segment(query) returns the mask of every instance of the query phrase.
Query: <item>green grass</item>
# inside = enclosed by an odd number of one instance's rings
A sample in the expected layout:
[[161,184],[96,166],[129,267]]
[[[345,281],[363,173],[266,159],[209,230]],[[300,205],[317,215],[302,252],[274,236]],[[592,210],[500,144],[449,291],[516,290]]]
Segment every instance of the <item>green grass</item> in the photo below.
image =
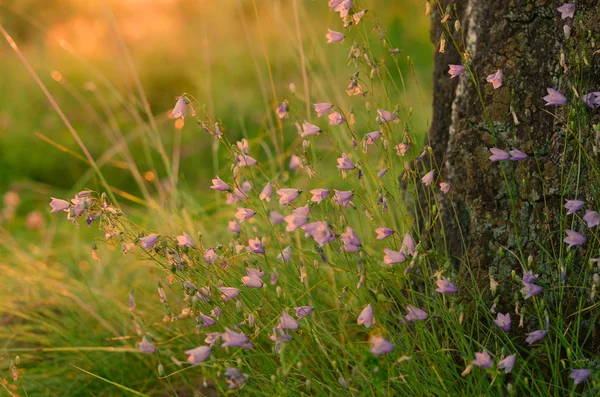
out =
[[[598,318],[595,301],[589,299],[594,266],[574,267],[576,256],[562,250],[544,270],[544,293],[524,302],[518,292],[513,298],[498,295],[472,271],[469,262],[448,251],[434,185],[422,190],[420,177],[438,165],[419,161],[426,129],[429,100],[419,75],[425,72],[402,55],[392,56],[387,50],[406,42],[405,51],[411,48],[410,30],[400,26],[424,11],[414,5],[385,35],[377,21],[380,14],[385,21],[397,6],[380,1],[341,45],[324,46],[325,26],[340,30],[341,21],[322,4],[268,12],[271,2],[235,2],[223,8],[237,18],[219,19],[225,26],[240,25],[235,49],[214,48],[223,59],[190,55],[204,69],[197,90],[187,87],[166,96],[187,92],[199,116],[187,118],[184,129],[178,129],[161,113],[151,120],[143,101],[149,98],[150,110],[169,108],[176,101],[171,97],[155,100],[135,88],[134,101],[105,83],[89,109],[79,100],[74,102],[94,113],[106,94],[110,111],[96,121],[104,136],[73,121],[76,110],[63,91],[50,90],[100,167],[96,173],[67,136],[43,135],[47,175],[41,184],[13,184],[23,202],[15,217],[5,217],[0,225],[0,280],[5,289],[0,305],[0,334],[5,395],[107,396],[120,395],[177,396],[208,395],[382,395],[431,396],[531,394],[555,396],[598,393],[597,374],[578,387],[567,377],[572,369],[598,367],[586,348]],[[313,187],[354,191],[353,206],[342,208],[328,199],[311,207],[310,221],[325,221],[338,236],[351,226],[363,242],[359,253],[345,252],[339,239],[320,248],[300,230],[290,233],[268,221],[272,208],[288,215],[292,209],[259,200],[259,192],[269,180],[279,187],[295,187],[304,191],[293,206],[308,204]],[[76,228],[62,212],[45,217],[46,225],[38,229],[26,227],[25,214],[40,203],[46,206],[50,196],[66,198],[87,187],[97,191],[85,213],[100,215],[88,229],[83,218]],[[489,305],[504,299],[506,308],[519,303],[529,331],[533,325],[543,328],[546,314],[553,319],[545,340],[532,346],[524,345],[524,329],[519,329],[513,316],[513,332],[505,333],[494,324]],[[214,347],[208,359],[197,366],[188,365],[184,351],[204,344],[206,333],[237,327],[252,339],[253,350]],[[270,337],[283,311],[310,304],[314,309],[291,334],[293,339],[276,347]],[[210,178],[218,175],[233,187],[249,180],[253,187],[244,203],[225,205],[225,194],[209,190]],[[399,250],[408,231],[418,240],[417,253],[393,268],[382,265],[383,247]],[[317,119],[307,103],[333,101],[348,121],[341,126],[328,126],[325,117]],[[232,171],[236,140],[246,137],[258,165]],[[308,119],[325,131],[304,147],[293,122]],[[242,224],[242,232],[235,236],[225,228],[239,206],[256,210],[256,216]],[[263,289],[240,288],[246,267],[263,269],[267,273]],[[250,376],[240,392],[228,390],[224,372],[234,366]],[[334,160],[346,152],[363,172],[361,179],[353,169],[344,180]],[[377,357],[369,351],[374,336],[383,336],[395,345],[392,353]],[[459,286],[460,294],[437,294],[435,281],[442,272]],[[357,69],[368,95],[347,97],[344,89]],[[200,312],[209,315],[216,305],[224,312],[216,325],[204,330],[195,318]],[[465,370],[484,348],[493,356],[494,368]],[[256,237],[267,238],[265,255],[259,255],[236,249]],[[396,110],[401,122],[378,125],[375,121],[377,108]],[[372,304],[376,322],[371,329],[357,324],[357,317],[366,304]],[[408,304],[420,307],[430,315],[426,321],[404,322]],[[500,358],[511,354],[519,355],[511,375],[496,368]],[[184,282],[211,289],[211,303],[197,299]],[[278,121],[272,111],[284,98],[290,102],[290,118]],[[151,233],[161,234],[155,249],[143,251],[138,239]],[[382,138],[362,152],[362,135],[381,128]],[[240,287],[238,299],[221,302],[219,286]],[[174,238],[185,230],[193,238],[196,248],[179,248]],[[521,289],[519,275],[503,277],[501,291]],[[156,354],[144,354],[135,347],[144,336],[158,347]],[[375,227],[388,226],[398,231],[388,240],[375,240]],[[216,246],[221,259],[212,265],[203,261],[203,253]],[[302,157],[304,168],[291,172],[287,166],[292,153]],[[361,55],[346,65],[346,57],[354,39],[361,49]],[[411,141],[412,148],[403,158],[396,155],[394,144]],[[293,246],[292,260],[285,264],[276,257],[283,247]],[[577,128],[586,128],[583,106],[575,107]],[[220,142],[197,125],[204,125],[213,132],[217,122],[224,136]],[[560,265],[569,269],[569,285],[557,282]],[[563,313],[562,300],[575,303],[577,311]],[[16,363],[21,377],[11,379],[10,362]],[[517,253],[502,251],[497,254],[528,262]],[[169,302],[161,303],[157,288],[163,285]],[[19,116],[32,98],[10,110]],[[304,41],[304,55],[297,51],[299,30]],[[9,181],[19,181],[29,171],[19,170]],[[431,214],[421,225],[415,221],[416,214]],[[384,167],[390,170],[382,179],[375,175]],[[267,281],[274,271],[279,281],[274,285]],[[383,212],[379,198],[387,200],[388,212]],[[63,188],[47,188],[56,178]],[[16,150],[15,136],[5,141]],[[101,178],[105,177],[111,190],[102,187]],[[35,126],[39,118],[23,119]],[[460,261],[460,273],[450,263]],[[136,306],[128,304],[132,290]],[[69,169],[62,176],[54,167]],[[424,201],[414,200],[421,189]],[[467,76],[479,82],[474,70]],[[104,233],[119,233],[107,240]],[[379,40],[380,32],[391,44]],[[307,88],[312,101],[304,100]],[[295,93],[287,86],[294,81]],[[349,123],[353,111],[356,124]]]

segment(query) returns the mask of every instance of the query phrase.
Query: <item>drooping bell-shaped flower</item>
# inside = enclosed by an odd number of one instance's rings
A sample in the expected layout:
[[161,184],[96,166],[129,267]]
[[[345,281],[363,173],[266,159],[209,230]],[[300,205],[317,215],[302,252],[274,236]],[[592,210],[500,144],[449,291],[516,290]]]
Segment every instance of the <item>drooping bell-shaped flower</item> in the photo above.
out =
[[416,321],[420,321],[424,320],[428,318],[428,314],[423,310],[414,306],[410,305],[406,307],[408,313],[405,317],[406,321],[411,322]]
[[567,99],[563,94],[556,90],[552,88],[547,88],[548,95],[544,96],[543,98],[546,102],[545,106],[559,105],[563,105],[566,103]]
[[206,263],[207,262],[209,264],[214,264],[217,259],[218,259],[218,255],[216,254],[216,250],[213,248],[208,248],[204,253],[203,257]]
[[386,123],[399,121],[397,115],[389,111],[382,109],[377,109],[378,117],[375,119],[380,123]]
[[527,336],[526,341],[530,345],[539,341],[543,339],[546,335],[546,331],[544,330],[538,330],[530,333],[526,333]]
[[245,208],[238,208],[238,210],[235,215],[235,216],[240,222],[241,223],[251,218],[255,215],[255,211]]
[[379,240],[385,239],[391,236],[395,231],[392,229],[383,227],[379,227],[374,231],[378,234],[377,235],[376,239]]
[[153,353],[157,350],[155,345],[147,340],[146,336],[144,335],[142,339],[137,345],[138,350],[139,350],[144,353]]
[[285,189],[281,189],[276,192],[280,197],[279,203],[282,205],[289,205],[298,197],[301,192],[299,189],[289,188]]
[[510,156],[510,160],[515,161],[519,161],[523,160],[527,158],[527,155],[523,152],[517,149],[512,149],[514,150],[509,151]]
[[524,294],[524,299],[526,300],[542,292],[543,288],[540,286],[532,282],[528,282],[524,280],[522,280],[523,287],[522,291]]
[[178,236],[176,236],[178,243],[179,246],[182,247],[194,248],[194,243],[192,238],[184,231],[182,235]]
[[500,70],[499,70],[495,73],[487,76],[486,81],[492,84],[493,88],[496,89],[500,88],[502,85],[504,76],[502,71]]
[[186,115],[186,111],[187,109],[188,103],[187,99],[183,96],[179,97],[170,115],[171,118],[179,118],[184,119]]
[[441,191],[445,194],[447,194],[449,192],[450,188],[450,184],[446,182],[440,182],[439,187],[440,185],[440,191]]
[[211,351],[210,346],[201,346],[196,348],[184,351],[184,353],[188,355],[187,362],[192,363],[190,364],[196,365],[204,361],[210,355]]
[[489,158],[492,162],[505,160],[509,158],[510,154],[507,152],[503,150],[493,147],[489,149],[492,154]]
[[294,170],[303,166],[302,161],[300,157],[294,154],[290,157],[289,168],[290,170]]
[[225,301],[227,301],[233,299],[239,295],[240,291],[238,288],[230,287],[219,287],[218,290],[222,293],[221,298]]
[[416,247],[416,244],[413,238],[410,233],[406,233],[405,237],[403,239],[400,251],[402,253],[405,255],[414,255]]
[[435,176],[435,172],[434,171],[430,171],[421,178],[422,183],[426,186],[430,185],[433,181]]
[[383,260],[385,264],[390,265],[403,262],[407,259],[403,253],[394,251],[388,248],[384,248],[384,251],[385,255]]
[[369,304],[363,309],[357,319],[357,324],[361,326],[361,324],[365,326],[365,328],[370,328],[374,323],[373,309],[371,305],[372,304]]
[[333,126],[336,126],[341,124],[344,123],[345,119],[340,112],[336,111],[335,111],[328,115],[329,120],[329,124]]
[[335,7],[334,11],[339,12],[340,16],[340,18],[344,19],[348,16],[350,9],[351,9],[353,0],[343,0]]
[[587,225],[589,229],[590,228],[594,227],[600,224],[600,215],[598,212],[591,210],[586,210],[586,212],[582,219],[586,222]]
[[337,203],[343,207],[347,207],[351,202],[352,196],[353,198],[354,192],[352,191],[341,191],[334,189],[334,199]]
[[284,310],[281,317],[280,316],[279,322],[280,326],[284,329],[295,330],[297,329],[299,325],[296,319],[295,319],[291,316]]
[[317,103],[313,105],[314,107],[315,112],[317,113],[317,117],[320,117],[328,112],[332,109],[333,105],[329,103]]
[[257,254],[264,254],[264,248],[261,241],[257,236],[255,239],[251,239],[248,241],[248,245],[247,250],[250,252]]
[[156,234],[150,234],[150,235],[138,239],[142,248],[147,251],[151,249],[156,243],[160,235]]
[[371,145],[375,143],[375,141],[381,137],[381,132],[379,131],[375,131],[365,134],[364,139],[364,141],[367,145]]
[[248,167],[257,164],[257,161],[253,158],[247,155],[239,155],[237,156],[236,157],[236,162],[239,167]]
[[237,142],[236,143],[237,146],[239,151],[243,154],[248,154],[249,152],[249,144],[247,139],[243,138],[243,139]]
[[510,331],[511,327],[511,322],[510,313],[503,314],[498,312],[497,317],[494,321],[501,329],[507,332]]
[[332,241],[336,238],[335,234],[331,231],[327,223],[328,222],[314,222],[305,224],[302,228],[304,230],[306,238],[312,237],[317,244],[321,247],[326,244]]
[[263,284],[262,280],[258,277],[254,275],[250,275],[248,276],[243,276],[241,280],[242,280],[243,285],[250,288],[262,288]]
[[310,210],[309,206],[308,205],[294,209],[291,214],[285,217],[284,219],[287,224],[285,231],[292,232],[306,224]]
[[85,209],[90,207],[89,206],[94,202],[89,198],[83,197],[76,197],[72,199],[71,200],[72,204],[74,204],[73,209],[74,214],[78,217],[81,216]]
[[217,191],[229,191],[230,189],[228,185],[222,180],[217,176],[215,179],[212,179],[212,184],[210,188]]
[[590,376],[591,372],[589,369],[574,369],[569,376],[569,377],[573,379],[575,385],[579,384],[583,382]]
[[437,286],[436,291],[440,293],[445,294],[455,293],[457,290],[455,286],[445,277],[442,277],[442,279],[436,281]]
[[524,268],[522,278],[523,282],[529,283],[533,283],[539,276],[539,274],[533,274],[533,270],[525,270]]
[[566,3],[556,9],[561,13],[561,19],[572,18],[574,17],[575,8],[575,4],[571,3]]
[[451,78],[454,78],[459,76],[465,71],[465,67],[462,65],[456,65],[450,64],[448,65],[449,67],[448,74],[450,74]]
[[343,41],[345,37],[345,35],[339,32],[328,29],[328,32],[325,37],[328,39],[326,43],[337,43]]
[[514,366],[516,358],[516,355],[510,355],[508,356],[498,363],[498,369],[504,369],[505,373],[507,374],[511,372]]
[[228,222],[228,228],[231,232],[236,233],[240,233],[241,231],[241,227],[237,221],[233,220]]
[[216,321],[212,318],[200,312],[198,317],[201,322],[202,327],[205,328],[210,327],[216,324]]
[[370,352],[376,355],[380,355],[387,354],[393,351],[394,347],[392,343],[380,336],[376,336],[371,339],[371,347]]
[[573,214],[574,213],[578,211],[583,207],[585,203],[583,201],[579,200],[566,200],[566,202],[564,206],[564,208],[568,210],[567,215]]
[[285,263],[289,262],[289,261],[291,258],[292,251],[292,247],[291,246],[287,246],[282,250],[280,254],[278,254],[277,258],[281,260]]
[[270,202],[271,200],[273,189],[273,187],[271,183],[270,182],[266,184],[259,195],[259,199],[262,200],[266,200],[264,201]]
[[586,242],[586,238],[582,235],[576,231],[567,229],[565,231],[567,235],[567,236],[563,241],[568,244],[569,248],[573,247],[574,246],[578,246],[583,244]]
[[211,347],[215,346],[218,341],[220,340],[221,336],[222,335],[218,332],[215,332],[211,333],[207,333],[207,335],[204,341],[206,343]]
[[253,346],[249,339],[244,333],[240,332],[236,332],[226,327],[226,332],[221,334],[221,338],[224,342],[221,346],[222,348],[235,347],[240,347],[249,349],[253,348]]
[[328,196],[330,192],[328,189],[324,189],[320,188],[321,189],[314,189],[310,191],[311,195],[312,193],[311,202],[314,202],[318,204]]
[[302,131],[301,136],[304,137],[319,134],[322,130],[317,126],[306,121],[304,121],[302,125]]
[[481,352],[476,352],[475,355],[475,359],[472,363],[473,365],[484,368],[491,368],[492,362],[492,360],[488,352],[485,349]]
[[345,153],[342,153],[342,157],[341,157],[337,159],[338,164],[337,168],[344,171],[348,170],[352,170],[355,168],[355,164],[349,159]]
[[305,318],[303,317],[309,316],[312,312],[313,308],[310,306],[299,306],[301,307],[296,307],[294,308],[296,315],[299,320]]
[[340,238],[344,245],[344,250],[347,252],[358,252],[362,245],[358,237],[352,228],[348,226],[345,233],[341,234]]
[[51,213],[63,211],[68,211],[70,207],[70,203],[68,201],[60,199],[54,198],[52,196],[51,200],[52,199],[50,204],[51,208],[52,208]]

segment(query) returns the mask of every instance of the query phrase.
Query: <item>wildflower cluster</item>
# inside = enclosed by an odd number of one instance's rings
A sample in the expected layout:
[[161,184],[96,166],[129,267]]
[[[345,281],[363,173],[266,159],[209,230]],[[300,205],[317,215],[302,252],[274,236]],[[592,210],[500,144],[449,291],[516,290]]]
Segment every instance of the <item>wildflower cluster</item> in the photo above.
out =
[[[534,272],[534,260],[522,265],[522,278],[513,273],[512,280],[502,280],[503,288],[515,295],[496,296],[499,282],[490,276],[489,291],[495,300],[491,309],[485,306],[480,280],[462,279],[454,267],[447,247],[437,247],[430,231],[442,223],[437,214],[439,192],[445,195],[452,191],[441,167],[431,158],[432,147],[419,145],[409,120],[409,112],[402,105],[391,107],[375,95],[382,87],[385,61],[374,56],[367,47],[354,41],[349,56],[357,70],[351,77],[346,94],[365,97],[367,114],[358,122],[353,109],[326,97],[314,104],[311,121],[298,114],[294,97],[278,103],[271,110],[294,136],[286,141],[286,157],[279,168],[266,165],[256,140],[234,139],[221,123],[202,116],[196,119],[202,130],[209,133],[229,160],[229,171],[222,169],[204,189],[217,191],[220,214],[211,221],[212,235],[199,235],[192,225],[178,234],[163,230],[147,231],[130,222],[107,198],[85,190],[69,201],[52,198],[52,212],[66,212],[70,221],[84,220],[90,226],[97,220],[107,242],[120,247],[124,255],[134,250],[165,270],[156,298],[165,308],[165,322],[191,322],[194,335],[187,335],[190,345],[173,354],[225,381],[229,389],[239,389],[254,381],[247,373],[257,363],[285,366],[288,351],[298,351],[298,370],[323,352],[322,364],[343,389],[352,386],[353,375],[368,371],[393,389],[405,382],[398,366],[413,356],[442,354],[447,350],[458,351],[465,378],[477,366],[495,377],[508,375],[530,352],[527,345],[546,344],[553,329],[542,295],[554,285]],[[328,28],[327,43],[341,43],[360,33],[356,26],[367,21],[367,10],[360,10],[352,0],[330,0],[329,8],[340,15],[340,29],[347,29],[346,35]],[[518,149],[491,147],[489,160],[497,166],[518,166],[535,158]],[[163,350],[163,341],[152,336],[140,318],[133,318],[141,352],[155,354]],[[178,99],[171,115],[176,118],[196,117],[197,103],[185,94]],[[469,325],[481,320],[491,332],[466,344],[461,335],[465,316]],[[450,78],[477,78],[464,56],[465,65],[449,65]],[[360,353],[366,363],[349,360],[342,366],[329,353],[342,355],[348,345]],[[577,385],[589,377],[592,371],[576,367],[587,360],[572,361],[570,376]],[[556,106],[566,105],[566,96],[549,87],[547,95],[537,101]],[[566,228],[564,242],[571,248],[587,243],[586,236]],[[405,193],[427,199],[432,210],[425,214],[405,198]],[[505,72],[498,70],[485,79],[495,90],[505,85]],[[372,23],[389,56],[395,57],[399,51],[391,47],[382,27]],[[582,219],[590,229],[600,224],[600,214],[588,208]],[[600,92],[591,92],[582,99],[592,110],[600,105]],[[571,216],[584,207],[581,200],[568,200],[565,206]],[[469,297],[486,313],[469,312],[464,304]],[[573,18],[572,4],[559,8],[563,18]],[[171,298],[162,285],[170,285],[182,298]],[[511,318],[519,318],[519,327],[531,331],[523,333],[513,327]],[[496,306],[507,308],[514,304],[514,312],[496,313]],[[310,376],[302,372],[307,389],[311,389]],[[273,372],[284,378],[291,369]],[[563,274],[556,281],[560,286],[567,276]],[[431,341],[446,335],[445,342]]]

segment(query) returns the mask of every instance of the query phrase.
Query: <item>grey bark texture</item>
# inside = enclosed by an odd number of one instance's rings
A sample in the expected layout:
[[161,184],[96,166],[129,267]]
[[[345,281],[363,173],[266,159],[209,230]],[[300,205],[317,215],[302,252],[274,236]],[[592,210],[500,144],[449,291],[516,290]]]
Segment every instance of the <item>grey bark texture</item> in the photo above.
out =
[[[547,0],[442,0],[443,9],[454,4],[462,25],[458,31],[452,30],[455,40],[465,46],[471,57],[470,66],[475,71],[496,137],[495,143],[474,84],[466,72],[458,78],[450,79],[447,64],[462,64],[461,56],[448,40],[445,53],[435,53],[433,121],[430,131],[430,143],[443,180],[452,184],[448,196],[440,195],[446,236],[461,275],[466,277],[466,264],[476,276],[481,287],[489,286],[489,274],[500,282],[499,292],[508,296],[499,303],[508,305],[514,301],[515,285],[508,282],[513,270],[521,274],[523,261],[531,255],[534,259],[533,266],[543,285],[556,285],[559,275],[558,257],[567,257],[560,226],[562,199],[576,197],[587,202],[589,208],[599,210],[598,178],[583,160],[579,172],[572,169],[584,155],[599,163],[600,157],[593,152],[598,142],[594,125],[600,123],[600,110],[589,109],[575,96],[600,90],[600,52],[593,54],[600,49],[600,0],[576,0],[576,18],[563,20],[557,9],[563,2]],[[528,154],[528,159],[520,162],[491,163],[489,149],[494,146],[507,151],[516,148]],[[555,88],[567,96],[569,103],[562,107],[544,107],[547,87]],[[437,45],[444,30],[439,12],[432,10],[431,40]],[[579,260],[564,266],[587,266],[586,256],[600,256],[600,252],[584,251],[599,248],[590,246],[579,251]],[[499,69],[504,72],[504,85],[496,90],[484,79]],[[568,129],[564,122],[574,105],[587,117],[579,117]],[[572,228],[590,234],[580,220]],[[565,36],[565,24],[570,28],[570,39]],[[600,342],[599,328],[593,340]],[[572,135],[581,136],[582,146]],[[450,196],[455,208],[448,202]]]

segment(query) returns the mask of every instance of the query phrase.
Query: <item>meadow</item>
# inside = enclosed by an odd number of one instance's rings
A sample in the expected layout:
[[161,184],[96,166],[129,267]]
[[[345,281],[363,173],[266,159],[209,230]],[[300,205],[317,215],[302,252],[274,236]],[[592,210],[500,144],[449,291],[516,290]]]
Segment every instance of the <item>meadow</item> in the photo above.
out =
[[[453,188],[443,180],[442,164],[435,163],[427,135],[431,121],[433,57],[443,44],[429,42],[431,8],[445,17],[441,22],[449,36],[461,30],[457,15],[435,2],[262,0],[71,2],[0,2],[3,71],[0,83],[4,97],[0,117],[0,187],[4,195],[0,220],[0,275],[4,289],[0,307],[2,393],[11,396],[391,395],[421,396],[490,395],[595,395],[599,392],[593,344],[597,319],[596,287],[600,284],[592,249],[581,259],[574,253],[583,243],[571,228],[555,261],[539,265],[534,258],[501,250],[497,255],[516,259],[521,267],[497,280],[492,272],[483,282],[447,244],[440,194],[452,201]],[[448,76],[501,87],[502,75],[483,78],[470,68],[465,43],[449,41],[445,50],[463,54],[464,65],[451,65]],[[534,159],[517,148],[490,148],[490,162],[504,170]],[[578,100],[571,115],[585,129],[590,105]],[[565,204],[564,227],[585,205],[574,197]],[[594,228],[593,213],[577,220]],[[487,121],[489,112],[483,99],[481,119]]]

